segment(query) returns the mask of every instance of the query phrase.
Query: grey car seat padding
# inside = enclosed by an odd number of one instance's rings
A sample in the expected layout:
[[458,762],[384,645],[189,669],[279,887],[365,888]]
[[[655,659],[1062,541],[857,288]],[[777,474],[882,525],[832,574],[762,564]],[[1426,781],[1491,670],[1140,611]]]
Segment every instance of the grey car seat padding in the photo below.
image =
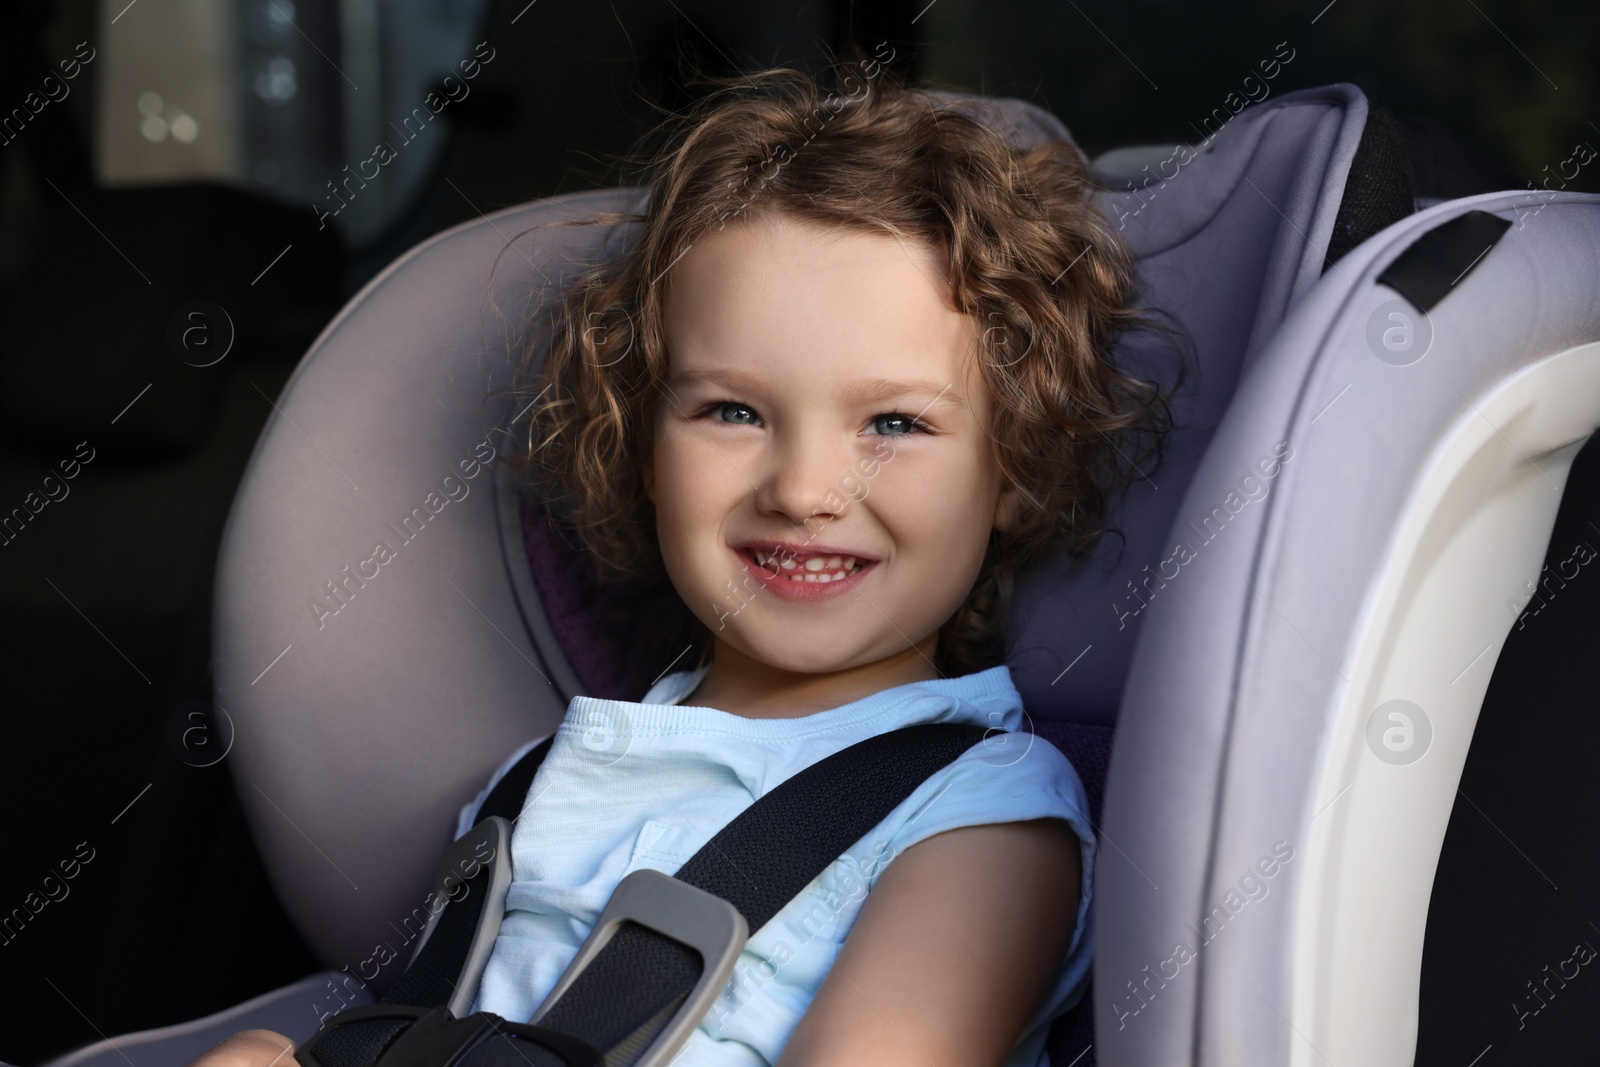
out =
[[[1161,463],[1149,467],[1113,505],[1107,524],[1114,532],[1084,559],[1055,558],[1022,581],[1010,619],[1008,665],[1033,719],[1113,724],[1144,613],[1151,567],[1171,552],[1167,538],[1182,492],[1223,417],[1241,375],[1251,367],[1290,306],[1318,280],[1366,113],[1366,99],[1351,85],[1295,92],[1241,113],[1172,178],[1147,190],[1110,192],[1101,199],[1137,253],[1147,302],[1172,315],[1193,342],[1194,364],[1172,407],[1176,425]],[[1169,345],[1152,333],[1125,337],[1116,355],[1127,371],[1172,388],[1179,364]]]

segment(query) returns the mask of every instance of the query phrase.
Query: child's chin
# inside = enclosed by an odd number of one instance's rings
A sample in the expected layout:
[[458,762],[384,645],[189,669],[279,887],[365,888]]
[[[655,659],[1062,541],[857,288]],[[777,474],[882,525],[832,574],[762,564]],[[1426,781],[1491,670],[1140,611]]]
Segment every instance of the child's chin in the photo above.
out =
[[820,674],[844,669],[852,657],[850,650],[839,646],[839,635],[836,631],[825,640],[808,641],[805,634],[796,628],[783,629],[775,626],[763,633],[750,635],[754,639],[747,642],[752,656],[775,668],[789,672]]

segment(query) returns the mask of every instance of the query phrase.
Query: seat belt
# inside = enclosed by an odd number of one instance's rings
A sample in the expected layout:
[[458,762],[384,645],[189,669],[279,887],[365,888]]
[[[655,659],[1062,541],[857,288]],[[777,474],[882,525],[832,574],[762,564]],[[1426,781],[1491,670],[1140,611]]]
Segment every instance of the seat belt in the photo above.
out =
[[[302,1067],[649,1067],[666,1064],[692,1033],[724,985],[745,940],[934,774],[984,738],[992,728],[966,723],[922,723],[868,738],[814,763],[767,792],[720,830],[671,877],[645,868],[624,877],[571,964],[528,1023],[509,1022],[488,1011],[459,1016],[469,1010],[500,921],[510,873],[508,804],[519,809],[550,740],[529,751],[486,798],[476,827],[452,846],[440,879],[446,903],[430,923],[404,976],[377,1004],[346,1009],[330,1018],[295,1054]],[[496,852],[469,878],[460,860],[467,842],[492,843]],[[466,894],[449,892],[451,878]]]
[[489,816],[498,816],[514,822],[524,804],[533,779],[551,749],[554,739],[554,733],[525,753],[489,792],[475,814],[474,825]]

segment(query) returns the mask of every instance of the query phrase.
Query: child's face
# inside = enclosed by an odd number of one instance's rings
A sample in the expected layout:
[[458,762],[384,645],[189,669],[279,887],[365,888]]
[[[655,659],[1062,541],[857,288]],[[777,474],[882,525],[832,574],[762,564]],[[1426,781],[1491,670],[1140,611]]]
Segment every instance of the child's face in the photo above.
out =
[[[656,506],[660,545],[669,575],[686,603],[718,638],[754,659],[790,672],[829,672],[876,662],[925,641],[954,613],[973,586],[992,527],[1008,522],[1014,494],[1005,489],[986,434],[990,402],[976,363],[977,325],[951,306],[943,257],[931,247],[866,232],[834,230],[780,216],[737,223],[701,239],[672,267],[664,320],[671,369],[654,427],[654,457],[645,472],[645,486]],[[853,555],[863,566],[844,581],[796,581],[821,556],[819,575],[843,573]],[[762,565],[757,557],[785,550],[799,558]]]

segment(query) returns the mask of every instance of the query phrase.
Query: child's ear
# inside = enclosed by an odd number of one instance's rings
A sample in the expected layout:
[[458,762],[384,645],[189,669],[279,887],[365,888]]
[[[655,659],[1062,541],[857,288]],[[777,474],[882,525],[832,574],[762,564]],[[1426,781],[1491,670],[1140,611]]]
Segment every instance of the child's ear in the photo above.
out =
[[1008,531],[1014,528],[1020,519],[1021,500],[1014,486],[1008,483],[1003,485],[998,495],[993,526],[997,530]]

